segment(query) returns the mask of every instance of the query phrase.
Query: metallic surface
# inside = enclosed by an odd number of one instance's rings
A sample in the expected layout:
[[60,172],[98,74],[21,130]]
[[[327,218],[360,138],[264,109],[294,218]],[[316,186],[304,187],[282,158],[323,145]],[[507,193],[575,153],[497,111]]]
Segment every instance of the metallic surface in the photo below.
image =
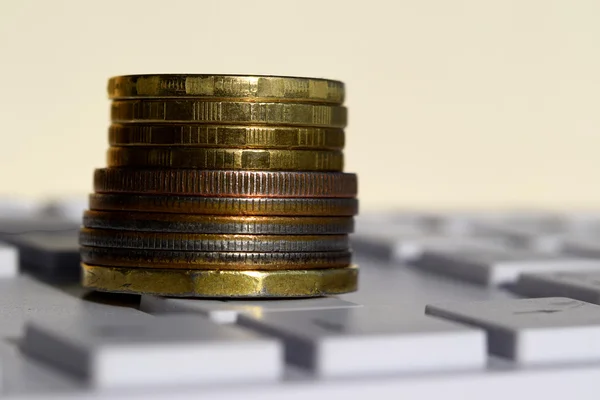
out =
[[114,100],[111,107],[111,119],[115,122],[170,122],[248,124],[289,125],[331,127],[344,128],[347,123],[347,108],[339,106],[319,105],[314,104],[234,102],[170,99],[169,100],[154,99],[150,100]]
[[336,104],[341,104],[344,100],[344,84],[338,81],[312,78],[250,75],[161,74],[156,75],[135,75],[112,77],[108,83],[108,94],[111,99],[123,98],[160,97],[189,97],[219,99],[229,99],[255,101],[275,101],[318,102]]
[[334,128],[288,127],[246,126],[172,124],[166,125],[131,124],[113,124],[109,129],[109,144],[115,146],[192,146],[234,148],[255,148],[306,149],[341,150],[344,146],[345,137],[343,129]]
[[254,216],[224,216],[181,214],[91,211],[84,211],[83,225],[88,228],[126,230],[149,232],[209,233],[236,234],[250,234],[297,235],[312,234],[316,235],[327,234],[343,234],[352,233],[354,226],[353,217],[276,217]]
[[338,198],[351,198],[356,196],[358,183],[356,174],[344,173],[264,171],[243,171],[144,169],[103,168],[94,170],[94,188],[97,193],[130,193],[170,195],[174,194],[217,197],[260,197],[281,198],[285,197]]
[[352,216],[358,213],[357,175],[343,173],[347,109],[342,106],[345,94],[344,83],[322,79],[268,76],[160,74],[121,76],[109,79],[108,94],[112,101],[107,168],[95,170],[94,192],[89,198],[89,210],[85,211],[79,238],[84,286],[101,291],[156,294],[191,297],[308,297],[356,291],[358,269],[352,266],[348,235],[355,228]]
[[106,194],[95,194],[89,195],[89,208],[93,210],[114,211],[128,211],[178,213],[223,215],[261,215],[284,216],[290,215],[299,216],[351,216],[358,214],[358,199],[345,199],[325,198],[321,199],[303,198],[238,198],[216,197],[204,197],[165,195]]
[[350,263],[352,254],[348,251],[326,252],[271,252],[267,253],[245,252],[211,252],[177,251],[94,247],[81,246],[80,251],[82,262],[96,265],[109,266],[143,268],[205,269],[254,270],[305,269],[347,267]]
[[312,252],[349,251],[349,240],[347,235],[256,235],[176,233],[154,232],[125,231],[82,228],[79,235],[79,243],[84,246],[97,247],[122,248],[156,250],[199,251],[242,252]]
[[93,290],[127,293],[138,293],[183,297],[263,298],[306,297],[313,297],[346,293],[356,291],[358,283],[358,268],[354,266],[343,268],[303,270],[253,271],[180,270],[129,268],[115,268],[90,265],[83,263],[82,285]]
[[343,167],[343,153],[339,151],[283,150],[193,148],[183,147],[174,148],[154,147],[110,147],[107,153],[107,167],[143,167],[182,168],[245,170],[277,170],[300,171],[341,171]]

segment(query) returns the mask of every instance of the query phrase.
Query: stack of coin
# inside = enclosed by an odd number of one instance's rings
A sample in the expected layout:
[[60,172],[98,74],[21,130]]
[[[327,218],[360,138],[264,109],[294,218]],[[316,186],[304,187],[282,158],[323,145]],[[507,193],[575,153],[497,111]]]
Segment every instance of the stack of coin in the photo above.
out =
[[109,97],[113,100],[109,133],[108,168],[96,169],[94,177],[95,193],[91,194],[80,237],[84,286],[94,290],[192,297],[308,297],[356,291],[358,270],[351,262],[348,235],[353,229],[353,218],[358,209],[356,174],[343,173],[344,128],[347,120],[343,82],[320,79],[266,76],[200,75],[137,75],[115,77],[109,80]]

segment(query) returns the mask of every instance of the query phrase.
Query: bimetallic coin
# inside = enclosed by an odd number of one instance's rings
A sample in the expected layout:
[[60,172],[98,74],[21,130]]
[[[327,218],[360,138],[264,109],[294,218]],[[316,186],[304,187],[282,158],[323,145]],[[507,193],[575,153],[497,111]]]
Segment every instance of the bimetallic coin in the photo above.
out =
[[84,246],[133,249],[211,252],[314,252],[349,251],[349,242],[348,235],[250,235],[228,234],[203,234],[125,231],[82,228],[79,235],[79,243]]
[[174,194],[196,196],[219,197],[319,198],[354,198],[357,193],[357,174],[343,173],[265,171],[231,171],[215,170],[139,169],[109,168],[107,169],[96,169],[94,175],[94,190],[100,193],[132,193],[170,195]]
[[304,270],[284,270],[262,271],[157,269],[103,267],[83,263],[82,285],[93,290],[123,293],[148,294],[181,297],[268,298],[303,297],[313,297],[346,293],[356,291],[358,283],[358,267],[354,267]]
[[306,149],[339,150],[343,149],[345,137],[343,129],[335,128],[286,127],[210,125],[171,124],[167,125],[127,124],[112,124],[109,130],[109,143],[114,146],[172,146],[238,148],[287,149]]
[[347,121],[347,111],[345,107],[328,105],[271,103],[237,102],[204,101],[198,100],[159,100],[115,100],[111,106],[111,117],[114,122],[143,122],[147,123],[156,122],[187,122],[219,124],[224,123],[230,124],[291,125],[345,128]]
[[198,148],[122,147],[110,147],[107,154],[107,163],[109,167],[151,167],[174,168],[224,169],[233,170],[278,170],[301,171],[341,171],[343,167],[343,153],[338,151],[284,150],[230,149]]
[[97,265],[142,268],[196,269],[262,270],[281,269],[303,269],[347,267],[351,261],[351,255],[350,251],[328,252],[273,252],[267,253],[245,252],[207,252],[155,250],[112,248],[92,247],[81,246],[80,251],[82,262]]
[[155,213],[90,211],[84,211],[83,225],[88,228],[126,230],[149,232],[209,233],[232,234],[261,234],[284,235],[308,235],[347,234],[353,232],[353,217],[282,217],[246,216],[223,216]]
[[108,94],[110,99],[153,97],[189,97],[219,99],[231,99],[261,101],[276,101],[317,102],[335,104],[341,104],[344,100],[344,84],[339,81],[313,78],[252,75],[214,75],[165,74],[161,75],[135,75],[114,77],[109,80],[108,87]]
[[89,199],[89,208],[93,210],[116,211],[130,211],[176,213],[222,215],[263,215],[284,216],[288,215],[301,216],[349,216],[356,215],[358,211],[358,199],[345,199],[325,198],[321,199],[299,198],[239,198],[217,197],[202,197],[167,195],[103,194],[90,194]]

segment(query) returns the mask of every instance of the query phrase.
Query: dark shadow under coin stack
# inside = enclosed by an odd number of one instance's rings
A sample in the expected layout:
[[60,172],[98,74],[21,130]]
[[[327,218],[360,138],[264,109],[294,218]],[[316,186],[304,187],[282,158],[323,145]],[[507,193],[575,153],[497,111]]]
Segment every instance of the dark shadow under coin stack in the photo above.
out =
[[84,287],[103,291],[194,297],[308,297],[356,291],[358,270],[351,262],[348,235],[353,229],[353,217],[358,211],[356,174],[343,173],[344,128],[347,120],[344,98],[344,87],[341,82],[321,79],[262,76],[200,75],[136,75],[111,78],[108,89],[112,104],[107,168],[95,170],[94,179],[95,193],[91,194],[80,237]]

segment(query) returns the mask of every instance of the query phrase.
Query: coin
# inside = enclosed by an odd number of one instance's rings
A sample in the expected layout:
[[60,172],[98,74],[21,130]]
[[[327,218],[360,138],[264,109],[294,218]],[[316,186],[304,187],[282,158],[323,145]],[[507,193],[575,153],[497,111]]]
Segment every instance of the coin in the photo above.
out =
[[343,167],[343,153],[338,151],[283,150],[231,149],[197,148],[123,147],[113,147],[108,150],[107,157],[107,163],[109,167],[151,167],[174,168],[186,168],[243,170],[279,170],[302,171],[341,171]]
[[351,255],[350,251],[326,252],[233,252],[206,252],[133,249],[92,247],[80,246],[80,253],[82,262],[96,265],[126,267],[153,268],[206,269],[255,270],[288,269],[301,269],[345,267],[350,264]]
[[259,197],[286,198],[290,197],[301,198],[351,198],[357,195],[357,174],[341,173],[264,171],[242,171],[150,169],[143,170],[137,169],[107,168],[109,169],[95,169],[94,180],[94,189],[101,193],[136,193],[169,195],[174,194],[200,196],[229,197]]
[[240,252],[308,252],[349,251],[348,235],[251,235],[229,234],[203,234],[125,231],[82,228],[79,235],[79,243],[84,246],[97,247],[122,248],[157,250]]
[[356,215],[358,211],[358,199],[346,199],[324,198],[320,199],[302,198],[241,198],[177,196],[169,195],[101,194],[90,194],[89,199],[89,207],[93,210],[118,211],[130,211],[227,215],[266,215],[283,216],[287,215],[304,216],[349,216]]
[[83,272],[82,281],[83,286],[93,290],[126,293],[149,294],[180,297],[264,298],[313,297],[346,293],[356,291],[358,283],[358,267],[354,267],[304,270],[243,271],[225,270],[196,270],[125,268],[103,267],[82,263]]
[[190,100],[121,100],[113,101],[111,108],[111,117],[114,122],[182,122],[248,124],[289,125],[332,127],[342,128],[346,126],[347,120],[347,111],[345,107],[337,106],[306,104],[300,104],[237,102],[229,102]]
[[209,233],[236,234],[251,234],[296,235],[347,234],[353,232],[353,218],[349,217],[288,217],[240,216],[222,216],[183,214],[90,211],[84,211],[83,225],[88,228],[126,230],[149,232]]
[[109,80],[108,87],[109,98],[172,97],[205,97],[215,99],[233,99],[278,101],[313,102],[340,104],[344,101],[344,84],[338,81],[312,78],[252,75],[216,75],[164,74],[162,75],[135,75],[114,77]]
[[344,147],[344,130],[337,128],[285,127],[209,125],[172,124],[166,125],[112,124],[109,130],[109,143],[114,146],[194,146],[232,148],[256,148],[305,149],[317,149],[340,150]]

